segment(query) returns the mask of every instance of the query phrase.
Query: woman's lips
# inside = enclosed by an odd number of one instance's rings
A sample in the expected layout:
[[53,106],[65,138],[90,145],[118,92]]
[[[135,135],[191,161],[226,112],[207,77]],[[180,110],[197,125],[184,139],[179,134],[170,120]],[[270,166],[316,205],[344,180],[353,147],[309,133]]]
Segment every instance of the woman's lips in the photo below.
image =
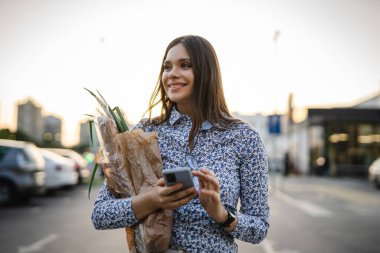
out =
[[172,91],[176,91],[176,90],[180,89],[186,85],[185,83],[170,83],[172,84],[168,84],[168,88]]

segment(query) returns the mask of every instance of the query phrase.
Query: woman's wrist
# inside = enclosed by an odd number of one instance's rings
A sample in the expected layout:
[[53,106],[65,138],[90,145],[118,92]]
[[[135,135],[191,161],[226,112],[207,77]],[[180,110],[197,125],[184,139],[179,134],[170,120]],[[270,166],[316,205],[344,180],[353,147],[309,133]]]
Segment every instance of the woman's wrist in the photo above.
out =
[[132,199],[132,209],[137,219],[140,220],[144,219],[145,217],[159,209],[156,205],[155,202],[155,198],[153,192],[154,191],[148,191],[148,192],[134,196]]
[[233,231],[237,225],[237,218],[235,213],[233,213],[229,212],[222,204],[221,210],[219,207],[217,214],[213,217],[213,219],[220,227],[229,232]]
[[215,222],[219,224],[224,222],[226,221],[228,217],[228,213],[226,209],[222,204],[218,209],[217,213],[212,217]]

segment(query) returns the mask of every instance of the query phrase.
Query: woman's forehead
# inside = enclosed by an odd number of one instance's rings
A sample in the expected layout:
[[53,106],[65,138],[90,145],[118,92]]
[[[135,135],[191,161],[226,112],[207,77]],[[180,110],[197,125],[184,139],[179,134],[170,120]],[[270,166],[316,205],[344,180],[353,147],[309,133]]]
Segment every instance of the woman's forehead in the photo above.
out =
[[186,49],[183,44],[180,43],[170,48],[166,56],[165,61],[174,61],[185,60],[189,60],[190,58],[190,57]]

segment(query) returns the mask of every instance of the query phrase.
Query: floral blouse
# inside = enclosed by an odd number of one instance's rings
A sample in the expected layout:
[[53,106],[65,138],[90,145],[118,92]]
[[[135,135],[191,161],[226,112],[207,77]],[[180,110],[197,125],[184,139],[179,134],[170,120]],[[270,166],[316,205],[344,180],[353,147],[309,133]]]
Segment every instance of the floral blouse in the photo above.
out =
[[[188,252],[238,252],[234,238],[251,243],[259,243],[265,238],[269,225],[268,186],[268,168],[266,152],[258,132],[242,121],[232,124],[227,128],[223,128],[211,125],[208,121],[204,122],[195,140],[194,148],[190,153],[188,146],[188,138],[191,127],[191,119],[186,115],[180,114],[174,108],[168,121],[158,126],[152,125],[143,128],[142,123],[137,124],[134,128],[142,128],[148,132],[157,131],[159,138],[159,144],[164,170],[179,167],[187,166],[194,170],[205,168],[212,170],[219,180],[221,187],[221,199],[226,208],[236,212],[238,223],[233,232],[227,232],[217,225],[208,215],[201,205],[198,197],[181,207],[174,210],[173,225],[170,249],[182,249]],[[92,220],[96,229],[106,229],[121,228],[134,225],[138,222],[131,208],[131,197],[123,199],[116,199],[104,184],[93,207]],[[196,188],[198,188],[198,181],[194,178]],[[239,211],[237,209],[239,201]]]

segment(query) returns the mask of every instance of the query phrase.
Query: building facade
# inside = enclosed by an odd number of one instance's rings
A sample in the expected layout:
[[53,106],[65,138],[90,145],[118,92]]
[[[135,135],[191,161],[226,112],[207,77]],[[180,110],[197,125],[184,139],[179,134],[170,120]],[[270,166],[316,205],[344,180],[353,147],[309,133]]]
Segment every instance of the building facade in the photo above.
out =
[[17,130],[27,135],[32,138],[37,142],[41,142],[43,135],[43,127],[42,112],[41,106],[36,105],[34,102],[29,99],[23,103],[17,104]]
[[241,115],[234,113],[234,116],[247,122],[258,130],[262,138],[267,151],[269,162],[284,163],[285,154],[290,155],[294,168],[294,172],[302,174],[318,175],[341,176],[366,177],[368,172],[368,167],[370,163],[380,156],[380,91],[347,107],[327,108],[308,108],[306,118],[302,122],[294,123],[288,113],[280,116],[281,127],[278,133],[271,133],[270,128],[270,119],[273,115],[266,116],[260,115]]
[[48,143],[54,146],[62,146],[61,142],[62,124],[62,120],[58,117],[56,117],[52,115],[47,115],[49,116],[44,117],[44,128],[43,139],[45,143]]
[[62,146],[61,142],[62,130],[62,119],[58,117],[51,115],[43,115],[42,111],[42,107],[38,105],[30,99],[26,99],[26,101],[22,102],[17,105],[17,131],[22,133],[26,135],[31,139],[38,145]]

